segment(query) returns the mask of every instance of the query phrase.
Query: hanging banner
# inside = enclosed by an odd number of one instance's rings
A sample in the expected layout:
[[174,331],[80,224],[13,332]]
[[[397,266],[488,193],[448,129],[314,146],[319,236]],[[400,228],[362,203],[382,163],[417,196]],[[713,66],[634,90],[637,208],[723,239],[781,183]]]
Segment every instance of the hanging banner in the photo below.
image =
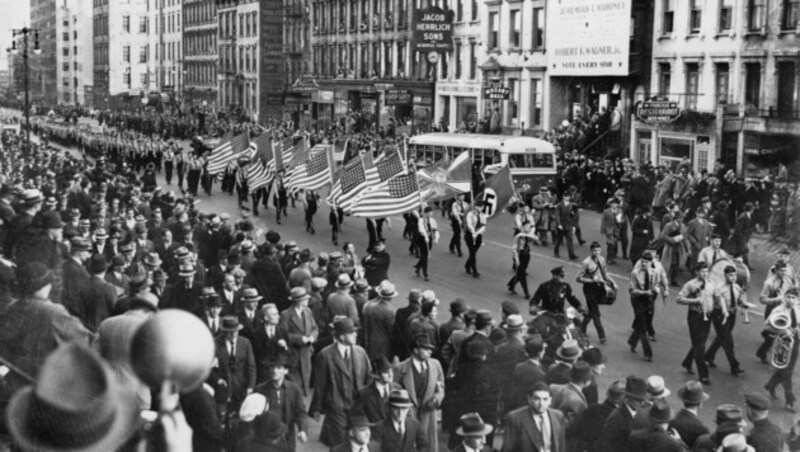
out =
[[444,10],[436,6],[414,11],[413,16],[413,43],[415,51],[438,52],[448,52],[453,50],[453,27],[454,13],[450,10]]

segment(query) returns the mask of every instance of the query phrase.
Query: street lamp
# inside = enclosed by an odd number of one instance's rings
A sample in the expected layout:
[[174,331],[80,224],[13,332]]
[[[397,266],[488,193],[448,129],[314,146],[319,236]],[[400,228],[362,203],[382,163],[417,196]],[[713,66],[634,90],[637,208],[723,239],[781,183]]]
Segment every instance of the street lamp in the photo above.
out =
[[[42,51],[39,42],[38,29],[23,27],[22,29],[12,29],[12,44],[10,52],[15,55],[21,54],[24,62],[24,90],[25,94],[24,107],[26,134],[26,143],[27,149],[30,149],[30,101],[29,78],[30,67],[29,58],[29,51],[32,50],[35,55],[40,55]],[[34,39],[33,48],[30,48],[29,37],[32,33]],[[17,37],[22,37],[20,47],[17,46]]]

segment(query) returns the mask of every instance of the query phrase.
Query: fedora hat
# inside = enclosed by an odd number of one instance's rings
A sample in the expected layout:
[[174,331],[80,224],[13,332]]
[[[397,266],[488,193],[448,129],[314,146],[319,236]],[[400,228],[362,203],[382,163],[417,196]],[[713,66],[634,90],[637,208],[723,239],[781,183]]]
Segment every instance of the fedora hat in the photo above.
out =
[[278,353],[269,357],[265,362],[265,367],[280,367],[289,368],[291,363],[289,358],[286,353]]
[[704,392],[702,384],[695,380],[691,380],[678,390],[677,395],[684,403],[697,404],[707,401],[710,397],[708,393]]
[[325,288],[328,284],[328,283],[327,279],[319,277],[313,277],[311,281],[311,283],[312,289],[317,290],[321,290]]
[[92,274],[97,274],[102,273],[108,269],[109,265],[105,255],[101,254],[98,254],[91,257],[89,264],[89,268]]
[[344,273],[343,273],[338,276],[336,284],[337,288],[345,288],[352,287],[354,284],[352,280],[348,274]]
[[655,424],[664,424],[669,423],[672,419],[672,411],[669,404],[666,400],[662,399],[655,400],[650,408],[648,415],[651,422]]
[[94,238],[97,240],[103,240],[108,238],[108,234],[106,230],[103,228],[99,228],[94,231]]
[[747,437],[742,433],[733,433],[725,436],[722,440],[719,447],[716,450],[716,452],[755,452],[755,448],[752,446],[747,444]]
[[357,329],[354,324],[353,320],[351,318],[344,316],[339,316],[333,320],[334,332],[337,335],[354,333]]
[[375,425],[375,423],[370,422],[368,418],[365,414],[357,413],[359,414],[351,414],[348,419],[348,429],[352,428],[367,427],[371,427]]
[[75,237],[70,240],[70,248],[72,252],[87,252],[91,250],[91,245],[88,239],[81,237]]
[[50,452],[64,451],[101,452],[116,450],[138,429],[139,415],[135,395],[116,379],[115,374],[96,352],[87,347],[74,343],[69,343],[57,349],[44,361],[35,383],[16,392],[7,408],[7,426],[13,438],[23,449]]
[[35,189],[28,189],[23,192],[22,197],[24,202],[27,207],[31,207],[43,201],[43,195],[39,190]]
[[368,291],[369,291],[370,287],[368,281],[365,279],[358,279],[355,283],[352,290],[355,293],[364,293]]
[[518,331],[526,328],[525,323],[521,315],[517,314],[512,314],[507,317],[505,322],[504,329],[511,331]]
[[185,263],[187,264],[181,264],[179,268],[179,276],[186,277],[194,275],[196,272],[196,270],[193,264]]
[[607,358],[599,348],[595,347],[592,347],[585,350],[582,354],[581,359],[585,362],[591,366],[596,366],[607,363]]
[[478,329],[482,329],[487,326],[492,325],[494,321],[493,322],[492,316],[490,311],[486,310],[478,310],[476,315],[475,326]]
[[564,360],[577,360],[580,356],[582,352],[579,345],[577,341],[573,339],[571,339],[563,342],[561,346],[557,350],[556,355],[560,358]]
[[257,288],[251,288],[249,287],[242,290],[242,300],[245,302],[258,301],[264,298],[258,294]]
[[268,403],[267,399],[263,394],[256,392],[247,396],[242,403],[239,412],[239,418],[245,422],[250,422],[265,412],[268,407]]
[[416,348],[426,348],[431,350],[435,350],[435,346],[432,343],[429,336],[425,334],[419,334],[414,336],[413,347]]
[[414,406],[407,391],[403,389],[395,389],[390,392],[388,404],[391,406],[398,407],[410,407]]
[[59,229],[63,228],[64,224],[61,218],[59,213],[55,211],[49,211],[42,214],[41,225],[42,229]]
[[377,375],[388,372],[388,371],[392,370],[392,366],[388,359],[384,356],[382,356],[373,361],[373,365],[374,373]]
[[220,296],[215,291],[214,293],[206,295],[202,297],[204,301],[207,308],[216,307],[224,307],[224,302]]
[[135,247],[133,242],[131,241],[126,241],[126,242],[119,245],[119,249],[120,253],[124,254],[133,253]]
[[51,274],[47,267],[38,262],[32,262],[23,266],[19,271],[18,277],[19,287],[23,294],[32,294],[41,289],[47,285],[52,283]]
[[126,263],[123,256],[119,255],[115,255],[112,259],[111,266],[116,267],[124,266]]
[[165,271],[159,268],[160,269],[156,269],[153,273],[153,280],[156,281],[165,281],[169,278],[168,277]]
[[490,434],[493,430],[493,426],[485,423],[477,412],[462,415],[459,421],[460,424],[456,431],[456,434],[463,437],[468,436],[484,436]]
[[306,292],[308,291],[303,287],[296,287],[291,289],[290,295],[290,299],[294,302],[299,302],[310,299],[310,295]]
[[644,379],[634,376],[630,376],[626,378],[625,389],[625,395],[639,400],[646,400],[648,396],[647,391],[647,384]]
[[148,266],[157,267],[159,267],[162,263],[160,256],[156,253],[148,253],[144,258],[144,264]]
[[221,331],[229,332],[236,331],[240,331],[243,327],[236,316],[224,316],[221,323],[220,328]]
[[672,393],[669,389],[665,387],[665,382],[662,376],[654,375],[649,377],[648,377],[646,381],[647,385],[647,391],[650,396],[656,398],[663,398],[667,397]]
[[381,285],[378,294],[382,298],[395,298],[398,294],[396,290],[395,285],[390,282],[384,281]]

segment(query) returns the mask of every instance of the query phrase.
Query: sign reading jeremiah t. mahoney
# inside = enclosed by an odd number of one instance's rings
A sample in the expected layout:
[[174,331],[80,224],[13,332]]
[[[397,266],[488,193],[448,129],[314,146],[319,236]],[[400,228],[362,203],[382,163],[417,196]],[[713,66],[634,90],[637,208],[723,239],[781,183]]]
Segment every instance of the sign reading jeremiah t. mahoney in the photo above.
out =
[[414,47],[416,51],[424,51],[447,52],[453,50],[453,25],[454,13],[450,10],[444,10],[438,7],[432,7],[414,11],[413,16],[413,35]]
[[628,76],[629,64],[631,21],[631,0],[561,0],[547,8],[549,73],[556,76]]

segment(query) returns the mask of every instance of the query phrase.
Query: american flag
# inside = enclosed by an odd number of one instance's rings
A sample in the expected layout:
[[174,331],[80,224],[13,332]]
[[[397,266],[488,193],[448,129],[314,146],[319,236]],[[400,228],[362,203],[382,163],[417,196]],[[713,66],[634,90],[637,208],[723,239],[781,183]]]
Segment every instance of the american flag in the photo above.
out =
[[273,151],[276,161],[276,172],[287,168],[285,167],[290,164],[292,159],[292,155],[294,152],[294,137],[290,136],[273,143]]
[[305,162],[299,164],[292,169],[290,174],[287,179],[286,184],[291,191],[295,192],[300,189],[317,190],[331,182],[332,178],[330,167],[330,163],[329,156],[332,152],[332,147],[325,146],[308,152],[308,156]]
[[247,181],[248,187],[251,192],[259,188],[270,184],[274,176],[274,171],[270,170],[260,159],[257,159],[247,167]]
[[357,157],[352,160],[343,168],[339,179],[334,185],[328,198],[328,202],[342,208],[345,211],[349,211],[354,203],[367,187],[365,169],[365,162],[363,157]]
[[352,208],[351,212],[353,216],[372,218],[377,218],[402,214],[417,209],[422,205],[416,174],[410,173],[397,176],[389,180],[381,182],[358,200]]
[[399,174],[404,173],[405,169],[404,165],[399,153],[395,150],[385,154],[371,167],[366,170],[366,178],[370,187],[374,187],[381,182],[384,182],[394,177]]
[[250,146],[249,133],[246,131],[230,139],[223,141],[218,147],[214,149],[208,161],[207,170],[210,175],[215,175],[224,171],[230,162],[236,161],[239,157],[251,153]]

